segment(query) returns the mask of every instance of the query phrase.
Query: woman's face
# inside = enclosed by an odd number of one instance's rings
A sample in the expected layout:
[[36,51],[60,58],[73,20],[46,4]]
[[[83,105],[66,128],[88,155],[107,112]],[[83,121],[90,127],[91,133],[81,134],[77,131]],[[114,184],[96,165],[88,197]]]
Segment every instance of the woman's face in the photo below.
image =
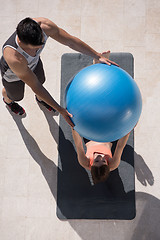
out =
[[94,153],[93,167],[94,166],[95,166],[99,167],[103,165],[108,165],[107,156],[103,154],[98,153]]

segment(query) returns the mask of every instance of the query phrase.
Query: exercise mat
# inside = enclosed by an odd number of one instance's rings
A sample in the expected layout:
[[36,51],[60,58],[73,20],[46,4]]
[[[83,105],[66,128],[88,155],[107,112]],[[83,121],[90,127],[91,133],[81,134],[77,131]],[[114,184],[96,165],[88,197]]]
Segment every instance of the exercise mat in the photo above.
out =
[[[90,171],[85,170],[78,162],[74,143],[70,127],[65,121],[62,116],[60,116],[58,149],[59,153],[58,160],[57,187],[57,215],[60,220],[71,219],[122,219],[126,220],[135,218],[135,190],[134,167],[134,132],[132,131],[122,155],[120,164],[118,168],[110,173],[110,175],[106,182],[93,185]],[[83,68],[92,64],[93,59],[85,55],[77,53],[67,53],[62,56],[61,63],[61,105],[64,105],[65,90],[72,77]],[[134,71],[134,63],[133,56],[129,53],[110,53],[110,60],[114,61],[117,63],[133,77]],[[113,143],[112,150],[112,154],[114,153],[116,142]]]

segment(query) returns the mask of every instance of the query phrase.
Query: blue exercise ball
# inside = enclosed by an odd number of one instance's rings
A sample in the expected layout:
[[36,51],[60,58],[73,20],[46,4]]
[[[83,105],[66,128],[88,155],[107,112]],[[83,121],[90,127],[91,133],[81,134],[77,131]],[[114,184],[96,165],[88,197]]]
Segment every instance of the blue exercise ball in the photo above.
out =
[[119,67],[114,65],[110,65],[99,63],[87,67],[83,69],[77,74],[74,77],[68,85],[66,89],[65,100],[66,108],[73,116],[72,120],[75,125],[74,129],[82,136],[90,140],[101,142],[110,142],[121,138],[131,131],[135,126],[139,119],[142,108],[142,99],[140,91],[136,83],[128,73]]

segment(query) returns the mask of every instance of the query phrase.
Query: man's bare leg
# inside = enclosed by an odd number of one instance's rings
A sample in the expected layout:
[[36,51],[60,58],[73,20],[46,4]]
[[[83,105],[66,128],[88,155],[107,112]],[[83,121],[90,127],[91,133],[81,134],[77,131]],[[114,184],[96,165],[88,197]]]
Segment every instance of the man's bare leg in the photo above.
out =
[[2,94],[5,102],[9,104],[14,101],[10,99],[9,99],[6,92],[5,88],[2,89]]

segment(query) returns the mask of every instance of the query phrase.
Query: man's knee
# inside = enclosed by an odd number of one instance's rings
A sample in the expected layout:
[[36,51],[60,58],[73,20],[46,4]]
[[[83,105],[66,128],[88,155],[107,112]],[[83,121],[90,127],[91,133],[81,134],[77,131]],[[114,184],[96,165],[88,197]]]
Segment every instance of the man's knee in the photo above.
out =
[[21,94],[17,95],[7,93],[7,97],[13,101],[18,101],[16,102],[20,101],[24,98],[24,94],[19,95]]

